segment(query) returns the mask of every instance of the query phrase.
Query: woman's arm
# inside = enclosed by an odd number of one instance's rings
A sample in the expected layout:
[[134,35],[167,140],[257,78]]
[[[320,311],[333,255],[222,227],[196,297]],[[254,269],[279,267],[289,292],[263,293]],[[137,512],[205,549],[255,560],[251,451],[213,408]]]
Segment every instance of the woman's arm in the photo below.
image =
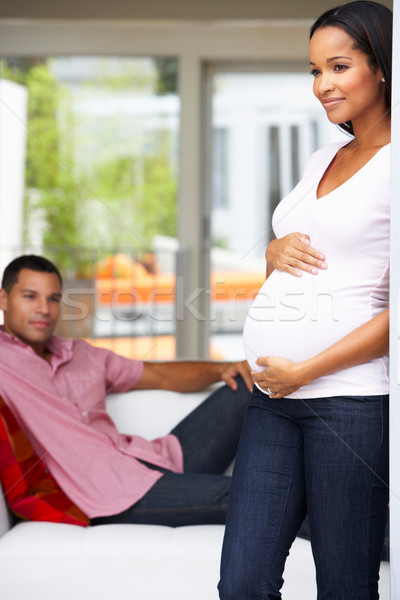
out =
[[279,239],[272,240],[268,246],[266,251],[267,271],[267,279],[274,269],[287,272],[298,277],[302,275],[301,271],[305,271],[316,275],[319,269],[326,269],[327,267],[324,254],[310,245],[310,239],[308,235],[296,232],[287,235]]
[[254,381],[265,391],[272,390],[271,397],[278,399],[294,392],[301,387],[323,376],[370,361],[387,353],[389,348],[389,308],[381,313],[311,359],[295,363],[285,358],[271,356],[258,358],[257,364],[266,367],[261,373],[252,372]]

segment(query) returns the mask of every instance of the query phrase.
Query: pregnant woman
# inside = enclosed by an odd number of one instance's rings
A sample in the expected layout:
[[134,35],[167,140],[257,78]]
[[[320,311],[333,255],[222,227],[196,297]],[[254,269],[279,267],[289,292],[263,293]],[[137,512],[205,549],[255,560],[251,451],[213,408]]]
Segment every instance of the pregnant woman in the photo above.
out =
[[233,475],[221,565],[220,596],[222,600],[274,600],[281,599],[282,575],[289,550],[304,518],[308,515],[313,554],[316,567],[319,600],[378,600],[379,567],[384,538],[388,500],[388,340],[391,50],[392,13],[375,2],[356,1],[325,12],[312,26],[309,51],[314,94],[320,100],[329,120],[352,134],[348,141],[328,145],[313,154],[297,187],[278,205],[272,221],[277,239],[267,249],[269,275],[250,309],[243,334],[247,358],[253,370],[255,385],[243,430]]

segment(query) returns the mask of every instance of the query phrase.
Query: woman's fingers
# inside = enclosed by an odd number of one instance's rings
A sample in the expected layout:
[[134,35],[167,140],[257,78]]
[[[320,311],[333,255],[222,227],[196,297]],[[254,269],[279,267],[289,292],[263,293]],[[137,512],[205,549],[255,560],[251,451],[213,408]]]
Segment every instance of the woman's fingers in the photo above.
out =
[[268,245],[266,252],[266,260],[276,269],[298,277],[302,275],[301,271],[307,272],[316,275],[321,268],[323,270],[327,268],[324,254],[310,245],[310,241],[308,235],[297,232],[285,236],[282,238],[274,240]]

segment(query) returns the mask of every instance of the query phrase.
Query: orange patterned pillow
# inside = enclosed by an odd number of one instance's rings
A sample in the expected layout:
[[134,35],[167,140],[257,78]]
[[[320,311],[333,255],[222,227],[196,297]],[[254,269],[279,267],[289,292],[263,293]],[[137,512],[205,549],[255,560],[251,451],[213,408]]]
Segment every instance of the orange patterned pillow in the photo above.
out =
[[36,454],[28,439],[19,426],[13,414],[0,396],[0,479],[10,510],[19,517],[25,520],[58,522],[86,526],[90,523],[89,518],[67,497],[47,470],[44,464]]

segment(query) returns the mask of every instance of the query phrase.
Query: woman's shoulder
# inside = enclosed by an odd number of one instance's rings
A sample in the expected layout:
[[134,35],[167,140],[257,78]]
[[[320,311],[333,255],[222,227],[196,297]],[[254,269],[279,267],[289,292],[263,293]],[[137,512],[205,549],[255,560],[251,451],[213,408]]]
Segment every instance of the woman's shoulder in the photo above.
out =
[[[344,148],[350,143],[353,138],[349,139],[351,140],[346,139],[341,141],[328,143],[317,150],[310,156],[309,162],[314,161],[323,161],[327,158],[332,159],[335,155],[340,150]],[[377,154],[386,155],[384,154],[390,153],[391,147],[391,142],[383,146],[378,150]]]
[[349,143],[349,140],[343,140],[341,141],[328,143],[317,150],[311,155],[308,162],[310,163],[313,162],[324,161],[328,158],[332,159],[338,151]]

